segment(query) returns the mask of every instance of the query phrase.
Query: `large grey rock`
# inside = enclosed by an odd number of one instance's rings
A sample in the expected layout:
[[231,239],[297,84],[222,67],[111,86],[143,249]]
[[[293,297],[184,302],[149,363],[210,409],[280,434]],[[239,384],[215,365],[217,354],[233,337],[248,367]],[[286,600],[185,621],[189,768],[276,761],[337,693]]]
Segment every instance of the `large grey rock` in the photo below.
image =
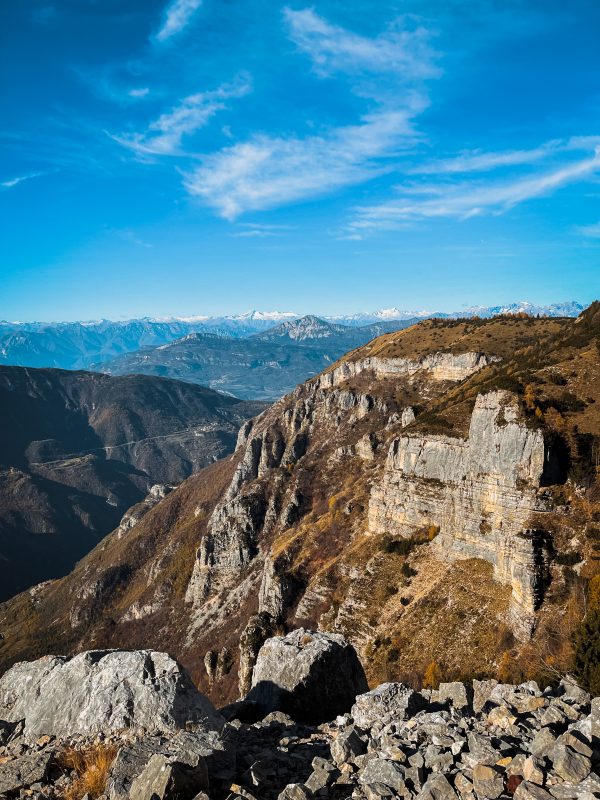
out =
[[513,796],[515,800],[552,800],[552,795],[546,790],[540,786],[523,780],[516,789]]
[[361,739],[355,729],[352,726],[347,729],[340,732],[336,738],[331,742],[330,748],[332,757],[335,763],[339,765],[352,760],[357,756],[366,752],[366,745]]
[[278,710],[288,714],[295,720],[315,724],[330,720],[349,710],[356,696],[367,689],[366,677],[354,649],[342,636],[298,629],[285,636],[268,639],[261,648],[252,674],[252,688],[247,697],[248,701],[256,704],[263,715]]
[[498,682],[494,679],[481,680],[474,679],[472,683],[473,691],[473,709],[476,714],[481,713],[491,694]]
[[532,755],[541,758],[547,756],[550,750],[555,746],[556,738],[550,729],[544,726],[534,737],[529,745],[529,749]]
[[[169,787],[187,786],[186,796],[191,796],[189,787],[196,785],[195,792],[205,787],[206,779],[217,777],[223,780],[231,779],[234,757],[233,748],[229,746],[227,734],[221,735],[214,731],[199,731],[191,732],[179,731],[168,739],[162,735],[145,736],[137,741],[125,745],[120,749],[112,766],[107,784],[107,792],[110,800],[125,800],[131,796],[135,788],[142,798],[151,787],[152,792],[161,796],[160,791],[170,791]],[[174,793],[182,792],[181,788]]]
[[209,730],[220,730],[224,722],[207,698],[198,692],[186,671],[167,654],[153,651],[88,651],[70,658],[59,656],[47,656],[33,662],[20,662],[7,671],[0,680],[0,717],[10,721],[25,719],[25,737],[30,740],[46,734],[62,739],[78,735],[92,736],[126,729],[142,730],[151,732],[173,730],[191,724]]
[[503,793],[504,787],[503,775],[497,768],[483,764],[477,764],[473,770],[473,784],[476,795],[481,800],[494,800],[499,797]]
[[590,774],[591,764],[590,758],[580,753],[561,743],[557,743],[551,752],[550,755],[554,769],[563,780],[575,783],[581,782]]
[[133,780],[129,796],[130,800],[166,800],[170,798],[182,796],[193,797],[197,792],[208,788],[208,778],[206,766],[203,760],[199,759],[194,766],[184,764],[161,754],[157,754],[152,756],[140,774]]
[[427,706],[427,702],[423,696],[401,683],[385,683],[372,690],[358,696],[351,710],[351,714],[356,725],[360,728],[367,730],[371,728],[375,722],[386,723],[393,720],[403,720],[409,718]]
[[526,781],[540,785],[544,785],[545,777],[544,761],[534,756],[530,756],[524,760],[522,775]]
[[456,800],[457,796],[454,790],[444,775],[437,773],[433,773],[428,778],[421,790],[416,796],[416,800]]
[[288,784],[278,796],[278,800],[311,800],[313,794],[302,784],[295,783],[293,784]]
[[589,694],[578,685],[574,677],[569,675],[560,681],[559,687],[563,692],[562,698],[567,701],[579,706],[587,706],[590,704],[591,698]]

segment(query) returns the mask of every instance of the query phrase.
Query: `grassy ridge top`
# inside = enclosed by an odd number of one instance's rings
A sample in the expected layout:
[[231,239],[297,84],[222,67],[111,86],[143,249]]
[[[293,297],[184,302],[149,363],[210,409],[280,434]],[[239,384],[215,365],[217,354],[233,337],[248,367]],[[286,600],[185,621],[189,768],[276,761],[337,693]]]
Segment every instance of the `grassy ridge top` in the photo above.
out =
[[502,316],[489,319],[465,319],[457,320],[435,319],[426,320],[408,328],[379,337],[368,344],[349,353],[343,360],[358,360],[368,357],[417,359],[434,352],[449,352],[457,354],[468,352],[484,352],[504,358],[510,357],[516,350],[549,338],[568,330],[575,320],[568,318],[536,318],[520,316]]

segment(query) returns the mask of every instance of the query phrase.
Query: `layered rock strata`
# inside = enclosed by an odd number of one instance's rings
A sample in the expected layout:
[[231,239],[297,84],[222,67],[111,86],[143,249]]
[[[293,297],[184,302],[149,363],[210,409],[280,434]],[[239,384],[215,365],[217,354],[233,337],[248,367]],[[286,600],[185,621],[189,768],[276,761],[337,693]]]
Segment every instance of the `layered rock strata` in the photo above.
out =
[[345,360],[333,369],[322,374],[318,379],[320,388],[330,388],[364,372],[369,372],[377,379],[398,376],[413,376],[420,373],[434,381],[461,381],[486,366],[501,359],[484,353],[469,352],[458,354],[438,352],[424,356],[420,359],[400,358],[384,358],[375,356],[357,360]]
[[372,533],[408,537],[427,530],[433,535],[439,531],[434,543],[438,555],[448,559],[479,558],[492,563],[496,580],[512,587],[511,616],[517,630],[524,636],[530,633],[536,609],[542,597],[548,554],[545,533],[528,527],[532,513],[547,511],[548,505],[540,489],[544,468],[550,457],[541,431],[527,427],[521,419],[515,398],[509,392],[499,391],[477,396],[467,439],[435,435],[406,435],[394,440],[390,446],[382,480],[372,490],[369,506],[369,529]]

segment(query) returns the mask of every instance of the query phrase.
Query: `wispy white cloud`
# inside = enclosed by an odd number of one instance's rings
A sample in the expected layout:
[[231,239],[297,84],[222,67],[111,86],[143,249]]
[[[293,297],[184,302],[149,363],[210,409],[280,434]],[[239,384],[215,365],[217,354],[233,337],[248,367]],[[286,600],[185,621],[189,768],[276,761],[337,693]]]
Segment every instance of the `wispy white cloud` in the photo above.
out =
[[550,142],[539,147],[527,150],[518,150],[499,152],[485,152],[477,151],[465,152],[453,157],[441,160],[432,161],[416,167],[411,172],[422,174],[445,174],[487,171],[502,167],[530,164],[544,159],[556,151],[556,142]]
[[600,239],[600,221],[594,224],[578,226],[576,229],[577,232],[584,236],[592,238],[596,238]]
[[230,234],[234,237],[239,238],[261,238],[279,236],[283,235],[291,229],[291,226],[287,225],[267,224],[250,222],[246,223],[241,222],[238,227],[242,229]]
[[187,26],[195,12],[199,9],[202,4],[202,0],[174,0],[166,8],[164,14],[163,23],[155,37],[157,41],[162,42],[183,30]]
[[466,218],[487,213],[500,214],[528,200],[550,194],[569,184],[588,179],[600,170],[600,146],[593,155],[555,168],[544,173],[489,183],[467,183],[459,185],[445,184],[401,187],[404,196],[385,203],[359,208],[355,219],[350,223],[349,230],[354,233],[378,229],[390,229],[414,220],[437,218]]
[[128,96],[137,99],[141,99],[147,96],[150,92],[149,87],[141,87],[139,88],[133,88],[128,91]]
[[148,248],[153,248],[153,244],[150,243],[142,239],[134,230],[128,228],[126,229],[121,229],[115,231],[119,237],[128,242],[137,246]]
[[271,231],[267,231],[263,229],[259,228],[252,228],[247,230],[237,231],[231,234],[234,238],[262,238],[271,237],[279,235],[275,232]]
[[15,177],[2,182],[0,184],[4,189],[12,188],[20,184],[25,181],[48,174],[44,172],[34,172]]
[[462,152],[455,156],[444,159],[430,161],[412,168],[410,172],[417,174],[446,174],[490,171],[498,168],[533,164],[565,151],[584,150],[593,150],[595,146],[600,146],[600,137],[573,137],[566,140],[557,139],[546,142],[536,148],[507,151],[487,152],[479,150]]
[[252,85],[249,76],[243,75],[232,83],[224,84],[215,90],[194,94],[183,99],[176,107],[163,114],[150,124],[144,132],[115,135],[109,134],[115,141],[133,151],[140,156],[181,155],[181,145],[183,137],[193,133],[203,127],[218,112],[225,109],[229,99],[242,97],[251,91]]
[[237,144],[205,157],[201,166],[186,177],[185,186],[190,194],[197,196],[227,219],[232,220],[247,211],[271,208],[282,204],[323,195],[345,186],[363,182],[388,170],[390,165],[381,159],[393,155],[416,136],[411,123],[414,110],[382,111],[366,116],[359,125],[336,128],[322,135],[303,138],[287,138],[262,135],[254,137],[246,143]]
[[396,21],[395,27],[374,38],[365,37],[329,22],[310,8],[296,11],[286,7],[283,12],[290,36],[299,49],[310,57],[317,72],[324,75],[339,71],[352,73],[373,72],[380,74],[396,73],[405,82],[437,77],[440,72],[435,63],[435,54],[429,43],[431,33],[424,26],[412,24],[410,18],[403,17]]

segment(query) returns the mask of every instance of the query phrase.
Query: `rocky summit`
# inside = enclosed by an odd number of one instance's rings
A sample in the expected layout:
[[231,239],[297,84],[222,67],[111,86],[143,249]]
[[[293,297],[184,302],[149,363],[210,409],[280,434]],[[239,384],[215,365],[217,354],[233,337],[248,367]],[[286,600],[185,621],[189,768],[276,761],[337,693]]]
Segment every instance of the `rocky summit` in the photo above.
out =
[[[437,800],[589,800],[600,797],[599,698],[592,700],[569,676],[554,687],[540,688],[533,680],[516,686],[493,680],[441,683],[436,690],[416,691],[401,683],[385,683],[368,692],[355,650],[342,637],[301,629],[267,640],[259,650],[249,695],[219,712],[193,686],[187,672],[165,654],[148,651],[85,652],[71,659],[51,657],[16,665],[0,679],[0,795],[6,797],[162,800],[309,800],[319,798]],[[269,690],[257,695],[256,688],[269,683]]]

